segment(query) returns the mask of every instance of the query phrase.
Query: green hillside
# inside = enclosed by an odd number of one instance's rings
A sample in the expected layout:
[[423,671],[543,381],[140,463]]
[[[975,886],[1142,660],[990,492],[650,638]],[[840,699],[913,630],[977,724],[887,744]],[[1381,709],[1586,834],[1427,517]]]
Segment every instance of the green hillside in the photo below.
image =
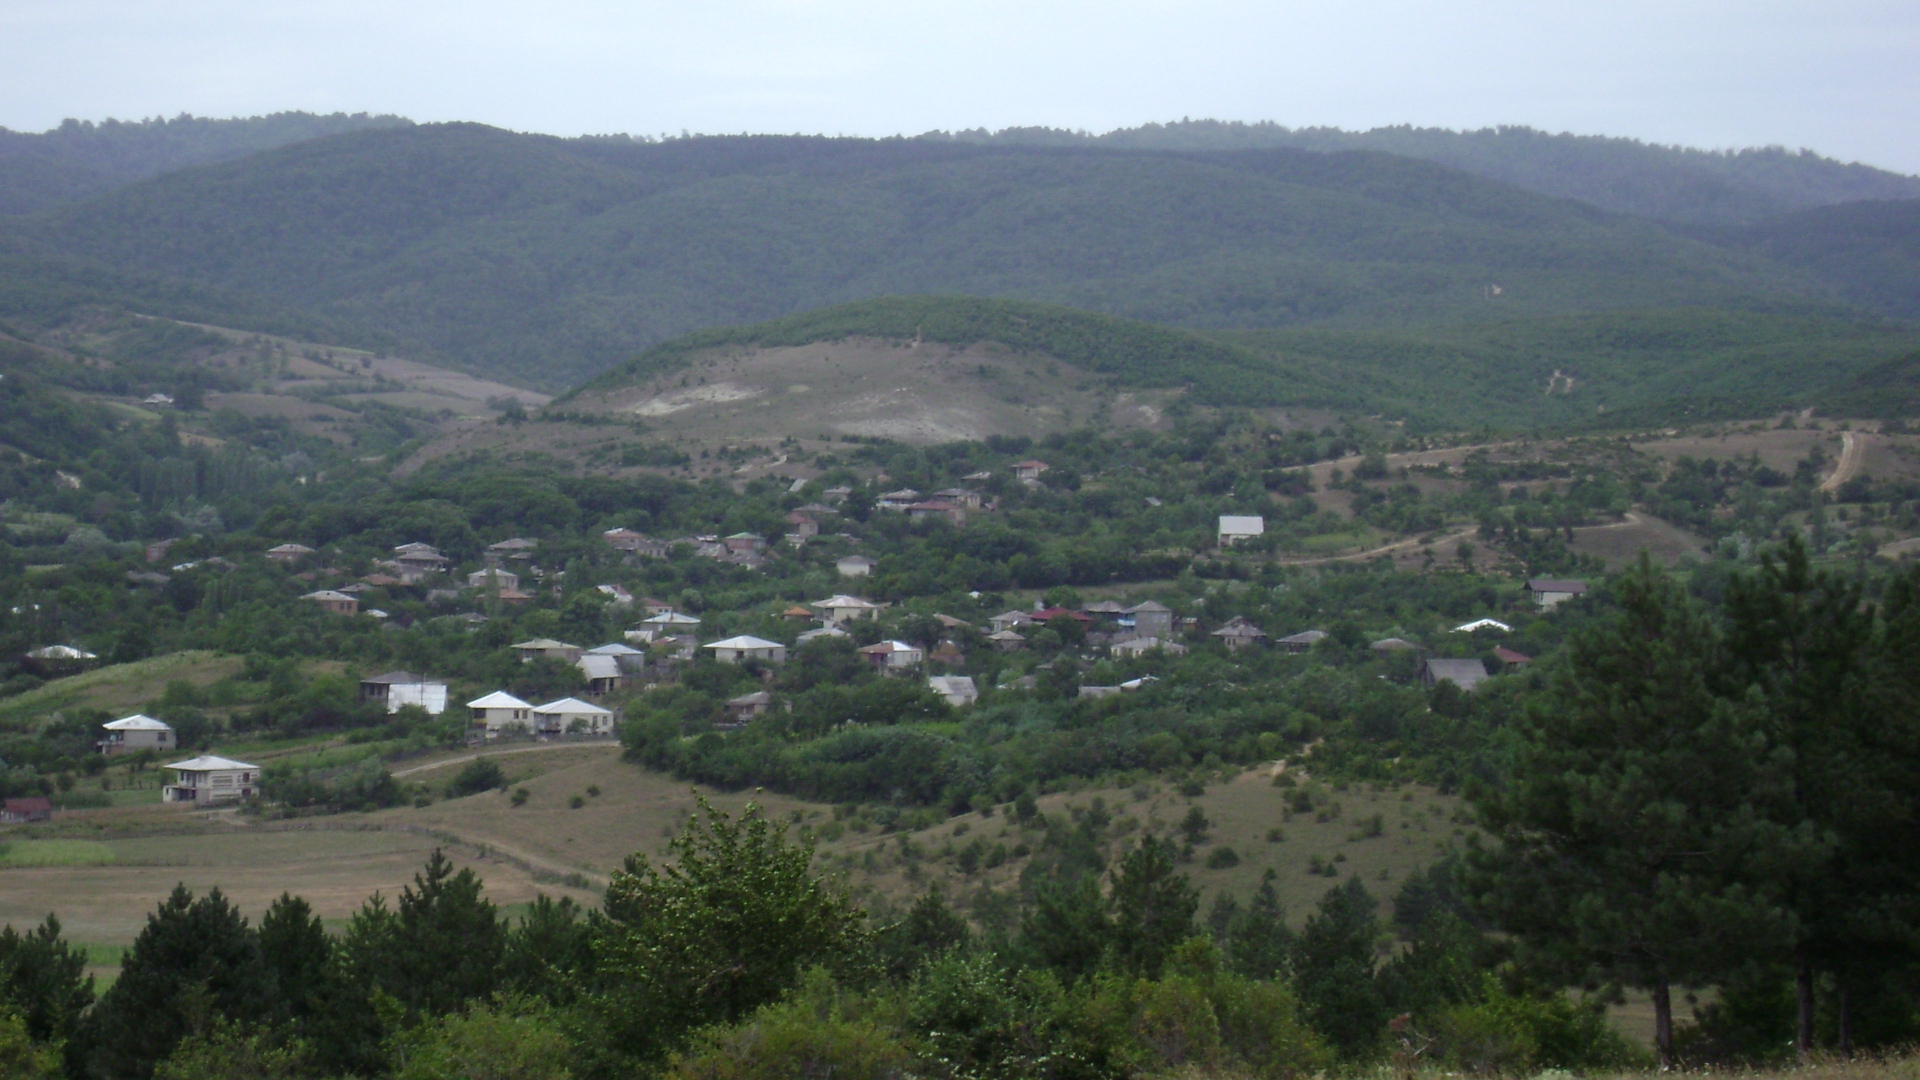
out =
[[1819,208],[1778,218],[1733,235],[1733,241],[1773,260],[1814,273],[1831,283],[1841,296],[1852,302],[1903,319],[1920,320],[1920,199],[1897,201],[1874,201]]
[[287,144],[344,132],[406,124],[401,117],[288,112],[247,118],[216,119],[188,116],[130,121],[107,120],[99,123],[69,119],[55,129],[37,134],[0,129],[0,216],[30,213],[75,200],[128,182],[191,165],[237,158]]
[[1670,306],[1796,311],[1831,303],[1821,284],[1763,259],[1421,161],[1375,153],[1327,154],[1286,149],[1191,154],[967,145],[950,141],[749,137],[649,143],[522,136],[472,124],[362,131],[160,176],[34,219],[20,233],[45,252],[170,275],[365,330],[390,333],[424,357],[553,387],[577,382],[652,344],[701,327],[760,320],[882,294],[958,293],[1045,301],[1189,328],[1271,328],[1310,324],[1386,328]]
[[1118,388],[1186,388],[1197,403],[1225,407],[1297,406],[1407,420],[1422,428],[1486,427],[1499,430],[1593,426],[1725,416],[1747,416],[1827,401],[1885,363],[1920,348],[1920,331],[1902,324],[1703,309],[1608,312],[1401,331],[1314,327],[1252,331],[1186,331],[1044,304],[965,297],[917,296],[862,301],[756,324],[708,329],[655,346],[560,400],[598,396],[737,349],[770,349],[853,339],[935,342],[959,347],[988,342],[1019,352],[1039,354],[1109,377]]
[[1549,133],[1520,125],[1466,131],[1398,126],[1351,132],[1333,128],[1292,129],[1276,124],[1189,120],[1113,131],[1102,135],[1044,129],[1011,129],[997,133],[963,132],[948,137],[962,141],[1022,145],[1096,145],[1116,148],[1194,152],[1284,147],[1322,151],[1373,150],[1421,159],[1539,193],[1574,199],[1615,212],[1678,222],[1719,225],[1752,223],[1779,214],[1838,203],[1920,198],[1920,179],[1856,163],[1845,163],[1804,150],[1796,152],[1774,147],[1718,152],[1651,144],[1628,138]]

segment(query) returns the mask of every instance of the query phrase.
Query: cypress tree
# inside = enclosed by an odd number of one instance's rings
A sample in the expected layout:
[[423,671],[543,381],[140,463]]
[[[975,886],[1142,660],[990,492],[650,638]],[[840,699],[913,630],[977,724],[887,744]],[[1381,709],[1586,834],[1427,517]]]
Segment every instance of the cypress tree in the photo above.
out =
[[1375,942],[1381,929],[1373,913],[1377,904],[1357,875],[1327,892],[1294,941],[1291,962],[1295,990],[1310,1025],[1345,1057],[1363,1057],[1379,1043],[1386,1019],[1384,1005],[1375,977]]
[[1112,913],[1112,941],[1115,963],[1124,970],[1152,978],[1158,976],[1172,950],[1195,933],[1194,916],[1198,907],[1198,895],[1186,875],[1175,871],[1172,843],[1148,836],[1123,858],[1113,874],[1109,903]]

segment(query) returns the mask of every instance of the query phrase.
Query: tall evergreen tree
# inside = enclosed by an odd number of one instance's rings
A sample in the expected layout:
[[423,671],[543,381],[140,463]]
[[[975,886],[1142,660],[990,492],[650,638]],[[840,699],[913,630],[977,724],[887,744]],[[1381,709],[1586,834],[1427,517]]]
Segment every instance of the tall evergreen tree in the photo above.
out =
[[1113,931],[1097,877],[1090,874],[1065,882],[1044,882],[1035,889],[1033,904],[1023,915],[1019,940],[1022,951],[1034,963],[1055,972],[1068,983],[1094,974],[1104,959]]
[[1276,979],[1285,972],[1294,937],[1286,922],[1285,911],[1276,887],[1277,872],[1269,868],[1247,904],[1238,910],[1226,926],[1221,945],[1230,967],[1237,974],[1256,979]]
[[122,962],[121,974],[88,1018],[89,1040],[88,1074],[107,1080],[145,1080],[185,1035],[210,1029],[216,1017],[246,1024],[264,1018],[272,996],[272,979],[261,959],[257,937],[239,911],[215,888],[199,899],[179,885],[150,918]]
[[1176,871],[1172,843],[1148,836],[1123,858],[1113,872],[1109,903],[1112,914],[1112,943],[1114,963],[1125,971],[1156,978],[1176,947],[1195,933],[1194,917],[1200,901],[1186,874]]
[[332,977],[333,945],[320,919],[304,899],[283,892],[262,917],[257,931],[262,959],[274,985],[274,1006],[279,1018],[285,1020],[301,1020],[311,1015]]
[[1381,928],[1374,914],[1376,903],[1357,875],[1327,892],[1294,941],[1290,965],[1295,989],[1310,1025],[1343,1055],[1355,1059],[1373,1051],[1383,1036],[1386,1017],[1375,975],[1375,944]]
[[1779,930],[1775,912],[1741,881],[1754,866],[1779,854],[1779,837],[1766,818],[1771,796],[1762,729],[1753,710],[1715,695],[1714,679],[1723,655],[1718,633],[1698,604],[1645,557],[1615,584],[1616,616],[1573,638],[1547,689],[1525,710],[1517,759],[1504,787],[1480,789],[1474,797],[1482,824],[1495,843],[1471,851],[1469,878],[1479,908],[1517,938],[1523,961],[1570,982],[1619,982],[1650,990],[1656,1014],[1656,1045],[1663,1063],[1672,1063],[1671,985],[1704,982]]
[[63,939],[61,923],[50,913],[42,925],[22,934],[10,925],[0,929],[0,1011],[9,1011],[20,1017],[30,1038],[40,1043],[69,1040],[77,1032],[82,1013],[94,1002],[93,978],[85,974],[86,953]]
[[1888,962],[1911,958],[1919,929],[1914,898],[1919,883],[1910,836],[1919,823],[1920,727],[1916,725],[1915,657],[1920,655],[1920,620],[1912,573],[1894,584],[1884,625],[1864,600],[1862,582],[1813,567],[1808,550],[1796,537],[1777,555],[1763,556],[1758,572],[1732,580],[1727,599],[1732,676],[1727,692],[1754,695],[1765,705],[1770,735],[1791,784],[1779,807],[1781,823],[1802,840],[1798,858],[1785,861],[1772,879],[1791,915],[1788,942],[1797,990],[1796,1044],[1803,1059],[1813,1049],[1816,979],[1827,974],[1838,987],[1840,1043],[1850,1044],[1853,992],[1876,979]]

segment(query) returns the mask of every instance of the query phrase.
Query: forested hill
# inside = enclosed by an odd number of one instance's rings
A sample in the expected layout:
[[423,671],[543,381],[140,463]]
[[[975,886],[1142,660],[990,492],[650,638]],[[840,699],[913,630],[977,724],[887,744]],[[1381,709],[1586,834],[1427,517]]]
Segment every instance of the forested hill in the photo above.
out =
[[1102,146],[1125,149],[1193,152],[1284,147],[1322,151],[1371,150],[1427,160],[1536,192],[1575,199],[1615,212],[1691,224],[1749,224],[1783,213],[1848,202],[1920,198],[1920,179],[1858,163],[1845,163],[1805,150],[1795,152],[1776,147],[1715,151],[1651,144],[1628,138],[1553,134],[1518,125],[1466,131],[1398,126],[1353,132],[1332,128],[1289,128],[1276,124],[1191,120],[1112,131],[1102,135],[1047,129],[934,133],[924,137],[1004,145]]
[[1404,327],[1643,307],[1800,310],[1833,302],[1818,279],[1748,252],[1678,236],[1668,229],[1400,156],[1277,149],[1195,153],[977,145],[949,141],[749,137],[640,142],[523,136],[477,125],[433,125],[355,132],[162,175],[20,223],[17,234],[43,251],[179,278],[368,331],[390,333],[419,355],[550,387],[571,384],[676,334],[887,294],[958,293],[1048,301],[1182,327]]
[[0,128],[0,215],[25,214],[81,198],[124,183],[195,164],[232,159],[300,141],[357,130],[406,124],[402,117],[288,112],[247,118],[213,119],[183,115],[170,119],[94,122],[70,120],[47,132],[27,133]]

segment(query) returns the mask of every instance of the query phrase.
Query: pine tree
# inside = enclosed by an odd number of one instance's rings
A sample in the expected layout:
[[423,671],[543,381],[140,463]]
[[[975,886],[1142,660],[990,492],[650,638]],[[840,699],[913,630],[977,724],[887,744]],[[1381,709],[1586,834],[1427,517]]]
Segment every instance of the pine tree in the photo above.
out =
[[22,934],[9,925],[0,930],[0,1009],[19,1016],[28,1035],[36,1042],[66,1041],[77,1031],[82,1013],[94,1001],[93,978],[85,974],[86,953],[63,939],[60,921],[50,913],[41,926]]
[[317,998],[332,978],[333,945],[321,921],[304,899],[283,893],[263,915],[257,931],[262,960],[273,981],[275,1012],[281,1020],[299,1020],[311,1015],[316,1007]]
[[1345,1057],[1360,1058],[1373,1051],[1383,1035],[1385,1020],[1384,1005],[1375,980],[1375,942],[1381,929],[1374,915],[1376,903],[1357,875],[1327,892],[1294,941],[1290,963],[1295,989],[1309,1024]]
[[1222,947],[1235,974],[1258,979],[1277,979],[1285,972],[1294,937],[1286,922],[1285,910],[1276,888],[1277,873],[1270,867],[1246,906],[1229,922]]
[[1715,695],[1714,678],[1724,660],[1719,635],[1700,607],[1644,556],[1616,585],[1617,616],[1573,639],[1548,688],[1524,713],[1518,757],[1504,787],[1479,791],[1474,798],[1484,828],[1496,843],[1472,850],[1469,876],[1478,907],[1516,938],[1524,963],[1569,982],[1616,981],[1650,990],[1656,1013],[1656,1045],[1664,1064],[1672,1061],[1671,985],[1704,983],[1778,932],[1776,912],[1743,881],[1753,867],[1780,855],[1783,842],[1766,817],[1776,790],[1766,765],[1764,733],[1753,709]]
[[1915,611],[1915,575],[1904,576],[1889,594],[1888,620],[1880,626],[1859,582],[1813,568],[1807,548],[1795,538],[1776,556],[1764,556],[1757,572],[1730,582],[1727,601],[1732,661],[1729,692],[1756,695],[1765,705],[1770,737],[1789,774],[1791,788],[1778,807],[1781,825],[1806,840],[1793,858],[1772,878],[1792,918],[1788,948],[1797,986],[1796,1044],[1803,1059],[1813,1048],[1816,980],[1829,975],[1838,988],[1841,1045],[1851,1044],[1852,994],[1911,953],[1920,922],[1914,898],[1920,885],[1910,838],[1920,804],[1920,732],[1917,728],[1914,660],[1920,645],[1920,611]]
[[954,911],[939,892],[930,890],[919,898],[902,919],[880,930],[876,935],[876,943],[883,968],[891,979],[905,983],[920,968],[933,959],[949,951],[965,947],[971,939],[971,932],[964,918]]
[[1035,889],[1033,903],[1023,916],[1019,940],[1021,951],[1036,965],[1050,969],[1067,983],[1091,976],[1101,965],[1114,931],[1096,877],[1088,873],[1068,882],[1044,882]]
[[1175,871],[1172,844],[1149,836],[1123,858],[1113,873],[1109,904],[1112,914],[1112,944],[1115,964],[1122,969],[1151,978],[1157,977],[1176,946],[1195,934],[1194,916],[1198,908],[1198,895],[1186,875]]
[[243,1023],[263,1019],[272,996],[271,978],[261,959],[257,937],[239,911],[216,888],[198,899],[179,885],[150,918],[122,963],[121,974],[88,1018],[91,1045],[87,1072],[96,1076],[145,1080],[185,1035],[210,1029],[217,1017]]
[[555,1005],[569,1003],[592,966],[591,929],[582,907],[567,896],[556,900],[542,893],[508,936],[502,967],[502,985],[512,993],[541,998]]

